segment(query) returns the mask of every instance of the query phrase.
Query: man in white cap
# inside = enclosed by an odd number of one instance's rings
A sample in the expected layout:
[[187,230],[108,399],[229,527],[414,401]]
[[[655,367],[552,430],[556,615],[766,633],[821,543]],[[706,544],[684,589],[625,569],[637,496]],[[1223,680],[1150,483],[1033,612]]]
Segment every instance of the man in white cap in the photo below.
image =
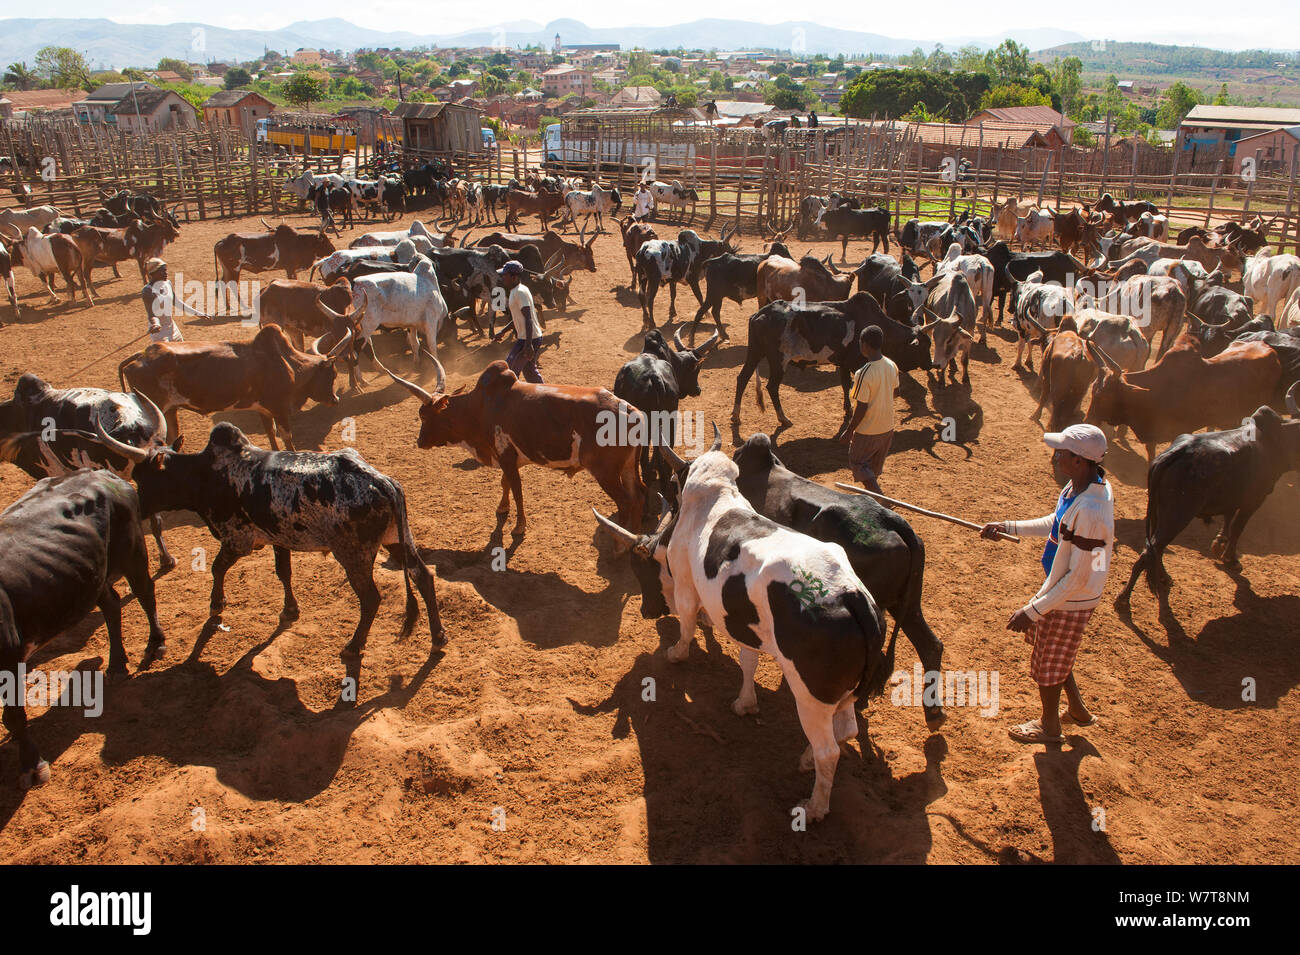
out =
[[183,341],[183,336],[175,321],[175,313],[177,309],[200,318],[208,319],[207,315],[192,308],[176,296],[167,276],[167,264],[162,258],[153,257],[144,264],[148,281],[141,293],[145,307],[149,334],[153,342]]
[[[1084,727],[1097,722],[1080,695],[1072,670],[1086,625],[1102,596],[1111,560],[1114,534],[1113,494],[1101,463],[1108,446],[1104,434],[1093,425],[1075,424],[1061,432],[1044,434],[1044,442],[1054,450],[1053,462],[1069,481],[1060,492],[1054,513],[1029,521],[1007,521],[984,524],[980,536],[995,540],[997,532],[1048,538],[1041,559],[1047,579],[1031,601],[1012,615],[1006,628],[1026,634],[1025,640],[1033,646],[1029,673],[1038,685],[1042,707],[1042,718],[1009,728],[1010,737],[1024,743],[1062,743],[1062,720]],[[1058,712],[1062,687],[1069,699],[1066,710]]]
[[505,326],[497,337],[513,326],[517,340],[507,356],[506,361],[511,370],[531,383],[544,384],[537,362],[537,358],[542,346],[540,325],[531,291],[520,282],[525,270],[518,260],[508,260],[497,273],[501,284],[508,294],[507,307],[512,319],[512,325]]

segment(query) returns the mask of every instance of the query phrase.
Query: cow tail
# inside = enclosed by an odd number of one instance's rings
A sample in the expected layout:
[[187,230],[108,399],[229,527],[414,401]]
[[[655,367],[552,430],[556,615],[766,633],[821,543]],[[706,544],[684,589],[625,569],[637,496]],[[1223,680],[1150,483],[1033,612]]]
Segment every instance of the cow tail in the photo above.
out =
[[400,638],[410,637],[419,616],[419,607],[412,584],[412,576],[414,572],[413,562],[421,560],[413,540],[409,526],[406,501],[403,489],[397,481],[390,481],[393,494],[398,546],[403,556],[403,571],[406,593],[406,606]]
[[857,622],[867,645],[866,661],[856,692],[857,699],[864,700],[881,694],[894,668],[896,638],[901,624],[896,620],[888,645],[882,655],[880,646],[871,644],[873,636],[878,633],[883,642],[884,618],[880,610],[874,606],[870,597],[865,590],[846,594],[846,603],[850,612]]
[[136,352],[123,360],[118,366],[120,388],[124,392],[129,392],[124,377],[125,368],[143,357],[143,352]]
[[756,365],[754,372],[754,388],[757,405],[760,411],[766,411],[765,401],[763,395],[761,375]]

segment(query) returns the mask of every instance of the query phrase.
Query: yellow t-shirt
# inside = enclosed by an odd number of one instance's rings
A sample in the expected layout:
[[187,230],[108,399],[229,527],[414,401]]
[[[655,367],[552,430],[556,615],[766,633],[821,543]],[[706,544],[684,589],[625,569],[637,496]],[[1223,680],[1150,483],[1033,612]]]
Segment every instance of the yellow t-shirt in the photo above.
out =
[[852,395],[853,400],[857,403],[867,405],[867,411],[856,429],[856,433],[864,435],[878,435],[893,431],[895,427],[894,392],[899,382],[897,365],[883,355],[878,359],[867,363],[856,373]]

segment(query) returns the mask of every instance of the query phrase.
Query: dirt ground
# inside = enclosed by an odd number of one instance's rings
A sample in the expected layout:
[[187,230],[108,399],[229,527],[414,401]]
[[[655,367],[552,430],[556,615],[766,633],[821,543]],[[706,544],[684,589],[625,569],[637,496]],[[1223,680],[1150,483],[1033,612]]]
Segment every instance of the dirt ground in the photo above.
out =
[[[341,650],[357,621],[357,603],[338,564],[324,555],[294,555],[294,581],[303,619],[278,630],[281,590],[268,548],[237,564],[227,579],[226,631],[204,632],[215,542],[194,517],[173,516],[166,536],[181,565],[157,583],[161,623],[169,636],[169,658],[113,687],[98,719],[67,708],[30,709],[31,730],[53,768],[49,785],[20,795],[15,747],[0,747],[0,850],[8,862],[1038,862],[1300,862],[1296,840],[1300,585],[1297,476],[1288,473],[1243,536],[1243,574],[1235,579],[1207,557],[1213,530],[1196,523],[1169,552],[1173,617],[1162,622],[1144,584],[1135,591],[1131,623],[1110,607],[1140,546],[1146,502],[1143,455],[1119,444],[1107,458],[1116,495],[1117,563],[1082,649],[1075,673],[1100,722],[1053,748],[1010,741],[1006,726],[1038,715],[1025,642],[1003,626],[1040,584],[1039,545],[982,542],[972,533],[916,515],[912,522],[928,547],[924,612],[946,645],[946,668],[998,672],[1001,708],[953,707],[941,732],[928,733],[919,708],[872,700],[855,755],[841,759],[828,819],[793,832],[790,810],[811,791],[812,775],[795,768],[805,741],[776,664],[765,657],[758,668],[760,717],[739,719],[728,708],[741,681],[734,646],[702,628],[688,662],[673,666],[663,656],[676,620],[644,621],[631,568],[597,535],[589,507],[613,508],[591,478],[529,468],[523,474],[529,533],[517,547],[495,527],[500,472],[476,465],[464,449],[417,450],[417,402],[370,368],[366,390],[334,409],[309,405],[294,421],[299,448],[344,448],[343,418],[355,422],[354,447],[405,486],[415,537],[435,572],[448,646],[430,656],[423,621],[409,640],[398,641],[404,586],[395,566],[375,570],[385,600],[371,634],[355,705],[340,704]],[[882,482],[888,494],[978,521],[1047,513],[1057,494],[1033,412],[1036,377],[1012,371],[1012,337],[1003,328],[974,350],[971,387],[937,387],[913,371],[898,401],[900,426]],[[24,318],[2,329],[5,392],[28,370],[59,386],[117,386],[115,367],[130,348],[79,369],[145,330],[137,277],[124,266],[122,279],[101,281],[99,306],[47,306],[28,272],[18,274]],[[640,319],[617,234],[596,241],[598,273],[575,273],[575,308],[546,318],[559,343],[541,357],[547,381],[611,387],[618,367],[640,350]],[[797,472],[823,482],[851,480],[844,447],[830,440],[842,410],[834,372],[794,370],[783,397],[794,426],[779,436],[779,456]],[[685,402],[723,427],[726,445],[777,423],[747,392],[738,434],[727,428],[752,302],[723,308],[733,339],[705,364],[702,398]],[[98,614],[39,650],[32,664],[51,670],[105,665],[107,636]],[[233,229],[258,229],[255,219],[187,224],[165,257],[191,278],[211,279],[213,241]],[[444,348],[451,385],[468,385],[507,345]],[[134,601],[123,612],[133,671],[146,645],[145,619]],[[240,324],[185,322],[189,341],[252,337]],[[0,465],[0,502],[11,503],[33,483],[12,465]],[[201,447],[210,422],[182,415],[190,450]],[[265,447],[257,416],[227,416]],[[916,653],[900,638],[896,668],[911,674]],[[956,441],[940,440],[942,417],[956,419]],[[506,570],[491,567],[496,545],[509,548]],[[853,243],[848,258],[856,264],[870,249]],[[1246,678],[1256,684],[1255,700],[1242,701]]]

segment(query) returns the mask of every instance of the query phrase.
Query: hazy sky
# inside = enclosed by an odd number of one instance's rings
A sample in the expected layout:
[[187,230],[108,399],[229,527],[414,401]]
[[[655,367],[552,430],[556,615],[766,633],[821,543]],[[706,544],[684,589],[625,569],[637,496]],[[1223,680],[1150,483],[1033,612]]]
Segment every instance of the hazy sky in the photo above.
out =
[[[1050,27],[1074,31],[1090,38],[1196,44],[1221,48],[1300,48],[1300,17],[1284,14],[1288,3],[1268,8],[1274,15],[1265,27],[1265,8],[1251,3],[1225,7],[1222,0],[1180,0],[1175,11],[1160,3],[1118,8],[1074,3],[1045,3],[1040,0],[1006,0],[993,4],[973,4],[966,0],[923,0],[922,4],[867,5],[860,2],[804,7],[777,0],[714,0],[706,6],[692,0],[657,0],[653,5],[634,8],[601,0],[570,0],[557,4],[539,4],[534,0],[496,0],[488,5],[380,0],[358,5],[354,0],[315,0],[300,12],[261,0],[224,0],[219,4],[181,0],[144,5],[122,0],[61,0],[56,15],[67,17],[105,17],[124,23],[204,22],[229,28],[274,29],[300,19],[339,17],[369,28],[443,34],[515,21],[572,18],[596,27],[686,22],[705,16],[773,23],[802,19],[895,37],[926,38],[995,34],[1013,27],[1031,28]],[[20,11],[6,0],[7,15],[39,15],[29,8]]]

